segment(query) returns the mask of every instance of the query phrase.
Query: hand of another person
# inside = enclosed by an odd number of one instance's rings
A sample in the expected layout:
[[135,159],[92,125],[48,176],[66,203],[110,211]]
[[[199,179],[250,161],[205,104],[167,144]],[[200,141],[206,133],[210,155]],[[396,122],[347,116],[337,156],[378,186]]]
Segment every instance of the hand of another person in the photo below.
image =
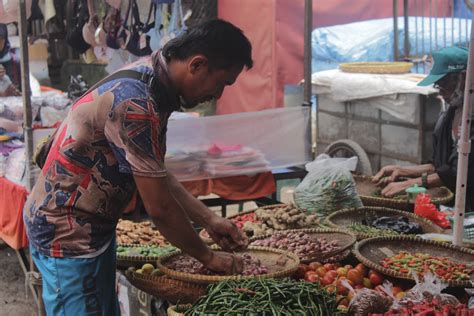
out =
[[401,192],[405,192],[406,189],[412,186],[412,181],[410,180],[406,180],[408,181],[397,182],[393,182],[389,184],[382,190],[381,194],[384,196],[388,197],[392,197],[398,193]]
[[222,249],[227,251],[242,250],[247,247],[249,242],[247,237],[244,232],[237,227],[231,220],[217,216],[215,216],[210,220],[209,224],[206,228],[210,236]]
[[211,251],[209,257],[202,262],[206,268],[213,271],[222,273],[226,275],[230,275],[241,274],[243,270],[243,262],[242,258],[233,254],[225,252],[219,251],[220,252],[215,251]]
[[389,165],[384,167],[373,177],[372,182],[377,184],[377,186],[382,187],[386,186],[386,185],[395,181],[396,181],[401,174],[401,167],[397,165]]

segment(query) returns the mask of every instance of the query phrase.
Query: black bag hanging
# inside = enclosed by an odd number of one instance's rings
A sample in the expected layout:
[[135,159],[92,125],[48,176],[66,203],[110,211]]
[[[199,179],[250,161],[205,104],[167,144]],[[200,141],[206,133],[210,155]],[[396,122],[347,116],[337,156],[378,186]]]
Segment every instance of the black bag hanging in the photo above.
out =
[[130,36],[126,48],[129,52],[137,56],[146,56],[151,54],[152,50],[150,46],[150,36],[146,34],[155,24],[150,22],[151,17],[155,4],[151,2],[147,20],[145,24],[140,21],[140,17],[139,10],[136,0],[131,0],[131,6],[132,22],[130,26]]
[[82,32],[83,27],[89,19],[89,15],[87,3],[87,0],[71,0],[67,2],[67,13],[69,24],[67,29],[68,29],[66,36],[66,42],[77,52],[81,54],[88,50],[91,46],[87,43],[85,41],[83,37]]

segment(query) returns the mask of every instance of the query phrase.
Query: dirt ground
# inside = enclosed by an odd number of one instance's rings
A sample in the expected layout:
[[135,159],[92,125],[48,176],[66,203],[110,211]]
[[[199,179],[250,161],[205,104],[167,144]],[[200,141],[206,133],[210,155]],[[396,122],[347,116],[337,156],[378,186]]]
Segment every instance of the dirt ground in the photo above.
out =
[[36,315],[36,305],[32,297],[31,293],[28,293],[28,297],[26,297],[25,282],[25,278],[18,261],[15,251],[1,242],[0,243],[0,316],[32,316]]

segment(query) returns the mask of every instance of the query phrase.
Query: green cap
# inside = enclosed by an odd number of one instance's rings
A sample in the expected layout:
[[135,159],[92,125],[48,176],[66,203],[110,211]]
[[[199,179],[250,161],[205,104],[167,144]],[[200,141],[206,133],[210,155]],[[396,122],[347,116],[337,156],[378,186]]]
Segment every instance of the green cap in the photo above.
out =
[[468,53],[468,49],[461,47],[447,47],[432,53],[434,63],[429,75],[425,79],[418,83],[418,86],[427,86],[432,84],[438,81],[448,74],[453,73],[458,73],[462,71],[467,69]]
[[413,185],[413,186],[406,189],[405,191],[408,193],[412,194],[425,193],[427,191],[426,188],[419,186],[416,184]]

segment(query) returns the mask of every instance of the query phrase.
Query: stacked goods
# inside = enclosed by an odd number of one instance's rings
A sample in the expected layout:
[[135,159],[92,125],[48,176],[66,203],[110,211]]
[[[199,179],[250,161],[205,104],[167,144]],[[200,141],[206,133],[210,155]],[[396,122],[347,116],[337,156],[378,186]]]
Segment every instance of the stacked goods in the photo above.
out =
[[248,236],[258,236],[270,234],[277,230],[283,230],[311,227],[319,223],[316,215],[308,215],[293,205],[279,205],[272,208],[260,208],[255,211],[255,221],[248,221],[243,224],[242,229],[246,232]]
[[268,238],[254,241],[250,245],[275,248],[289,251],[297,255],[301,259],[308,258],[308,255],[313,254],[312,256],[331,252],[338,249],[338,240],[329,241],[325,238],[315,238],[303,232],[277,232]]
[[453,316],[470,316],[474,315],[474,309],[470,309],[464,304],[452,305],[454,304],[441,304],[438,300],[434,299],[434,300],[418,303],[408,304],[410,305],[406,307],[392,308],[388,312],[381,314],[369,314],[369,316],[397,316],[401,315],[406,316],[428,315]]
[[145,257],[160,257],[168,254],[178,249],[170,244],[166,246],[148,246],[138,247],[134,246],[130,247],[126,246],[118,246],[116,251],[118,256],[131,256],[136,257],[134,256]]
[[457,263],[446,257],[432,256],[428,254],[420,253],[411,254],[407,252],[401,252],[394,256],[383,259],[380,263],[384,268],[395,270],[401,273],[405,273],[407,274],[413,272],[417,273],[417,275],[422,276],[430,272],[439,278],[446,281],[466,281],[470,280],[470,274],[474,271],[463,264]]
[[[205,268],[203,264],[194,258],[186,255],[179,255],[181,256],[176,256],[169,260],[165,265],[167,267],[173,270],[185,273],[197,274],[206,275],[215,275],[217,274]],[[259,259],[252,258],[249,254],[243,254],[241,257],[243,261],[244,267],[243,272],[240,274],[246,276],[255,275],[259,275],[268,273],[268,270],[266,266],[262,265]]]
[[318,283],[300,282],[289,279],[278,279],[280,280],[268,279],[263,280],[257,279],[234,281],[227,281],[210,285],[208,289],[208,294],[197,301],[190,309],[185,312],[185,315],[297,315],[318,315],[325,316],[340,315],[337,309],[336,297],[335,293],[329,293],[320,287]]
[[122,220],[120,219],[117,225],[116,231],[117,237],[117,244],[122,245],[135,244],[145,246],[152,245],[165,246],[169,245],[165,238],[161,235],[159,231],[152,228],[150,221],[138,222],[134,222],[127,220]]

